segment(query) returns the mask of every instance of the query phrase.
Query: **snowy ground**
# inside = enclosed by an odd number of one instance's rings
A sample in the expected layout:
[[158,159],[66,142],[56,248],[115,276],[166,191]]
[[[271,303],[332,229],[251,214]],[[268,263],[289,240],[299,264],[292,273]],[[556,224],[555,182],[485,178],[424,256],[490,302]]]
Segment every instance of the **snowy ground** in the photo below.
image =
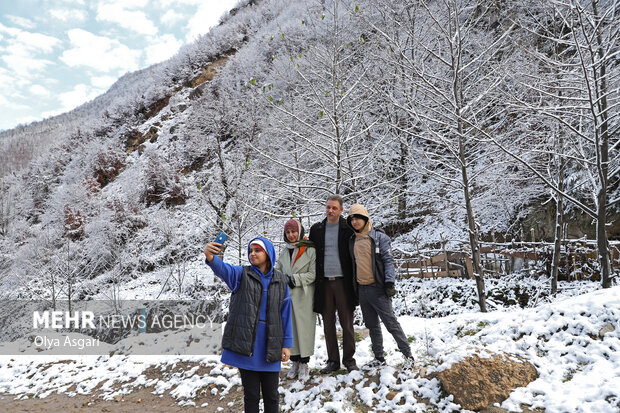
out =
[[[524,388],[516,389],[500,407],[519,412],[522,404],[552,412],[620,412],[620,285],[610,289],[593,291],[530,308],[515,308],[483,314],[474,311],[437,318],[422,318],[404,315],[399,318],[414,350],[418,367],[414,372],[407,373],[400,370],[402,359],[391,336],[384,331],[388,366],[371,374],[358,372],[322,376],[316,371],[325,363],[326,353],[323,338],[317,340],[315,357],[311,359],[312,378],[307,384],[282,380],[283,411],[344,412],[388,411],[445,412],[462,411],[449,395],[442,394],[438,381],[423,376],[444,369],[472,354],[511,353],[528,359],[538,370],[539,378]],[[145,389],[152,393],[176,399],[178,405],[201,407],[206,411],[240,411],[242,402],[237,371],[219,363],[217,356],[184,357],[166,356],[87,356],[77,357],[39,355],[35,356],[0,356],[0,393],[4,394],[0,407],[8,394],[13,398],[42,398],[59,393],[80,397],[86,394],[98,399],[114,400]],[[356,355],[359,365],[371,360],[369,339],[361,329]],[[609,323],[615,329],[599,338],[599,331]]]

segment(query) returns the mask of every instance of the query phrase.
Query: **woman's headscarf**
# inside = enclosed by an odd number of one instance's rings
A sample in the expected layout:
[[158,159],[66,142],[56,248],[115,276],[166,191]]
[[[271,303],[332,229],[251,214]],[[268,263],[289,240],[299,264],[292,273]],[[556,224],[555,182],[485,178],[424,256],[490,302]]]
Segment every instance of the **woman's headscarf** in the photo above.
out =
[[[300,221],[296,219],[290,219],[285,223],[284,228],[284,240],[286,243],[286,247],[291,249],[302,246],[313,247],[314,245],[310,240],[304,239],[304,235],[305,231]],[[293,242],[289,241],[286,235],[286,230],[289,229],[297,230],[299,234],[297,241]]]

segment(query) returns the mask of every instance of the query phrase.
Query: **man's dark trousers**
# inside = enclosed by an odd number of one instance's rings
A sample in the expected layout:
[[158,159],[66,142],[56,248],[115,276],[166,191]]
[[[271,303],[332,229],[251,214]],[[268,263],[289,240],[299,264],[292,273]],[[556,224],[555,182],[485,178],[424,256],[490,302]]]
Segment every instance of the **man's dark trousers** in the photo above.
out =
[[344,281],[343,277],[333,278],[325,277],[325,303],[324,310],[322,314],[324,323],[324,331],[328,356],[328,362],[333,362],[340,364],[339,350],[336,327],[336,311],[338,316],[343,332],[343,354],[342,363],[345,367],[355,365],[355,340],[353,324],[353,318],[354,306],[344,288]]
[[358,288],[360,305],[362,312],[365,325],[369,330],[369,334],[371,338],[373,352],[376,358],[383,359],[383,340],[379,317],[387,329],[394,338],[401,352],[406,358],[412,355],[408,340],[394,313],[390,298],[387,297],[382,287],[375,284],[368,285],[359,285]]

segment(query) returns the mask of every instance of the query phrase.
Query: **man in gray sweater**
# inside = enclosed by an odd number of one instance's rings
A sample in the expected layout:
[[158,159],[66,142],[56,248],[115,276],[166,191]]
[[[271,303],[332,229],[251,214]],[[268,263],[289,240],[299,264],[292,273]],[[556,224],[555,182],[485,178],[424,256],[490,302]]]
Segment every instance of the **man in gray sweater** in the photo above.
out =
[[320,372],[326,374],[336,371],[340,368],[340,355],[338,345],[336,325],[336,312],[342,328],[343,351],[342,362],[348,371],[359,370],[354,357],[355,351],[355,342],[353,324],[353,314],[357,302],[353,288],[352,264],[348,246],[349,239],[353,235],[353,231],[341,215],[343,211],[343,199],[338,195],[330,195],[326,202],[326,219],[313,225],[310,230],[309,239],[314,243],[316,251],[316,273],[314,303],[314,311],[323,315],[324,331],[328,356],[327,364]]

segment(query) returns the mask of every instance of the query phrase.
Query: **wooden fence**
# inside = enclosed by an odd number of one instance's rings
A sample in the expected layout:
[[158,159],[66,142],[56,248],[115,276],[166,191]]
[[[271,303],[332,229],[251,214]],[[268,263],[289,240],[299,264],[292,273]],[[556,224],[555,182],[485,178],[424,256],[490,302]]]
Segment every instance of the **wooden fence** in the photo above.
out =
[[[473,267],[469,245],[466,241],[452,242],[450,250],[446,248],[446,242],[442,241],[442,249],[427,249],[411,252],[394,249],[394,255],[399,276],[405,278],[416,277],[420,278],[461,277],[469,278],[473,276]],[[554,247],[553,243],[539,242],[521,242],[501,243],[483,242],[480,247],[481,255],[481,266],[484,274],[504,275],[524,269],[546,267],[547,273],[551,273],[551,265]],[[592,269],[592,264],[596,262],[598,254],[595,241],[583,239],[563,240],[560,255],[560,278],[565,280],[588,278],[594,280],[600,279],[600,275]],[[611,241],[610,246],[612,261],[612,270],[615,264],[620,271],[620,241]]]

